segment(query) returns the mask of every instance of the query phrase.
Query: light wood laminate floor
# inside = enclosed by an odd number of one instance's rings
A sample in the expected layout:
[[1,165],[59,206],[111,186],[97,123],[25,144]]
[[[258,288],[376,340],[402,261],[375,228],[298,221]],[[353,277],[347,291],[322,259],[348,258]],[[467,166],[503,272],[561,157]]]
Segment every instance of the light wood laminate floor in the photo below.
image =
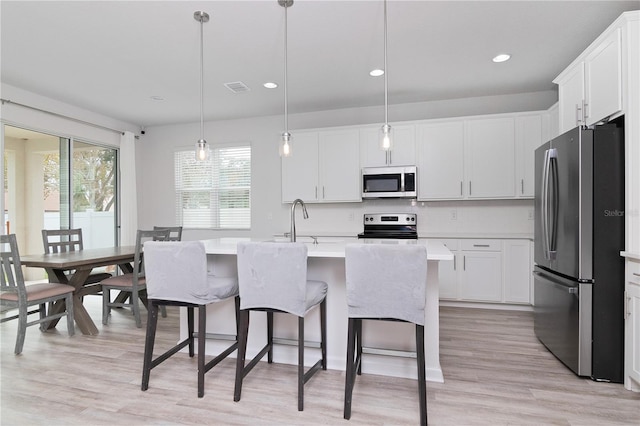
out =
[[[13,354],[16,332],[15,320],[1,325],[0,420],[1,425],[204,424],[276,424],[401,425],[418,423],[417,383],[412,380],[369,375],[359,376],[354,392],[351,421],[343,420],[344,372],[330,370],[318,373],[305,387],[305,410],[298,413],[296,401],[296,367],[289,365],[260,363],[245,379],[241,402],[233,402],[234,360],[226,360],[206,375],[204,399],[197,398],[196,358],[191,359],[185,354],[178,354],[152,371],[149,391],[141,392],[140,387],[145,328],[137,329],[127,310],[114,310],[109,326],[99,325],[100,335],[68,337],[64,324],[52,332],[41,333],[36,326],[29,327],[23,352],[19,357]],[[446,383],[427,383],[429,425],[640,425],[640,394],[627,391],[619,384],[599,383],[577,377],[550,354],[533,335],[532,313],[443,307],[441,311],[441,361]],[[178,309],[172,307],[167,318],[160,318],[156,350],[174,344],[178,334]],[[100,322],[100,298],[89,296],[85,302],[93,318]]]

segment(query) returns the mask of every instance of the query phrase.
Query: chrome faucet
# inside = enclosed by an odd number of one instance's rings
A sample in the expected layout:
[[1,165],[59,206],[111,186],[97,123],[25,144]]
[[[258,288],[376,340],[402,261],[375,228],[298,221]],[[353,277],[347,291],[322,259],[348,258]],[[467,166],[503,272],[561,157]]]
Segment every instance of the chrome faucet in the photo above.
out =
[[308,215],[306,207],[304,203],[301,199],[297,199],[293,201],[291,209],[291,219],[290,242],[296,242],[296,238],[295,215],[295,211],[296,205],[300,204],[303,210],[303,218],[308,220]]

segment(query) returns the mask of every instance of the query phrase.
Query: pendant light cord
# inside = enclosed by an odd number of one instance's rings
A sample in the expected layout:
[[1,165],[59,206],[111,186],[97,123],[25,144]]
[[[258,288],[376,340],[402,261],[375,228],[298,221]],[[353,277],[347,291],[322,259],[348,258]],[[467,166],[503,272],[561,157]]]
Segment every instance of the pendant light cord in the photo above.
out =
[[388,1],[384,0],[384,81],[385,103],[385,125],[388,125],[388,80],[387,57],[387,2]]
[[285,14],[284,21],[284,124],[285,132],[288,133],[288,96],[287,87],[288,83],[287,72],[287,66],[288,62],[287,53],[287,42],[288,38],[287,33],[287,11],[288,7],[286,3],[284,5]]
[[201,140],[204,140],[203,119],[203,66],[204,68],[203,61],[204,63],[203,54],[203,30],[204,20],[202,16],[200,18],[200,66],[201,64],[200,71],[200,126]]

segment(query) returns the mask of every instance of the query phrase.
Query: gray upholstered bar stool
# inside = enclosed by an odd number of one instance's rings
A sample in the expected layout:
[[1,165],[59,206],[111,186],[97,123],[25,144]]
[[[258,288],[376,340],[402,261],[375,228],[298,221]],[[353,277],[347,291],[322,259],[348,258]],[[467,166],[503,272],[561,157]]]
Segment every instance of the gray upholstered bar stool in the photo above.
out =
[[[144,244],[148,309],[148,316],[141,390],[147,391],[151,370],[188,345],[190,358],[194,356],[194,308],[198,308],[198,397],[204,397],[204,374],[237,349],[237,326],[239,303],[237,278],[233,277],[218,277],[207,272],[207,259],[204,245],[201,241],[169,242],[148,241]],[[235,296],[236,334],[234,343],[205,365],[205,348],[207,305],[227,299]],[[187,308],[187,320],[188,332],[186,338],[153,360],[153,354],[159,306],[179,306]]]
[[366,244],[351,244],[346,247],[345,267],[348,309],[348,333],[345,390],[344,419],[351,419],[352,394],[356,376],[361,374],[362,351],[362,320],[388,320],[409,322],[415,324],[416,347],[420,412],[420,424],[427,425],[426,380],[424,342],[425,304],[427,269],[427,247],[420,245]]
[[[304,384],[321,368],[326,371],[326,305],[327,283],[320,281],[307,280],[307,247],[302,243],[292,243],[253,242],[238,244],[237,254],[240,301],[239,341],[234,396],[234,401],[240,401],[243,379],[267,352],[269,364],[273,362],[273,320],[274,312],[289,313],[298,316],[298,410],[303,412]],[[304,359],[304,336],[305,326],[304,317],[311,309],[320,305],[321,337],[321,358],[305,374]],[[246,367],[245,362],[249,321],[249,312],[254,310],[267,312],[267,343]]]

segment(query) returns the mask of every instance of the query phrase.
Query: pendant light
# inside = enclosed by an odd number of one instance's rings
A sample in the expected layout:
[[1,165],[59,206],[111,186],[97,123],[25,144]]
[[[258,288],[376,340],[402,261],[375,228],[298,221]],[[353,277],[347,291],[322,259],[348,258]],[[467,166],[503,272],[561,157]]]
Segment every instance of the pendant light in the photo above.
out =
[[294,0],[278,0],[278,4],[284,8],[284,130],[281,136],[281,142],[279,151],[281,157],[288,157],[292,155],[292,146],[291,148],[292,137],[288,127],[288,109],[287,76],[287,9],[293,5]]
[[210,157],[210,148],[205,139],[204,140],[203,111],[203,60],[203,24],[209,21],[209,16],[206,12],[200,11],[196,11],[193,16],[196,21],[200,22],[200,138],[196,144],[196,152],[195,156],[197,161],[207,161]]
[[387,1],[384,0],[384,91],[385,99],[384,103],[385,113],[385,122],[380,131],[380,148],[385,151],[391,151],[393,144],[392,129],[388,122],[388,79],[387,56]]

